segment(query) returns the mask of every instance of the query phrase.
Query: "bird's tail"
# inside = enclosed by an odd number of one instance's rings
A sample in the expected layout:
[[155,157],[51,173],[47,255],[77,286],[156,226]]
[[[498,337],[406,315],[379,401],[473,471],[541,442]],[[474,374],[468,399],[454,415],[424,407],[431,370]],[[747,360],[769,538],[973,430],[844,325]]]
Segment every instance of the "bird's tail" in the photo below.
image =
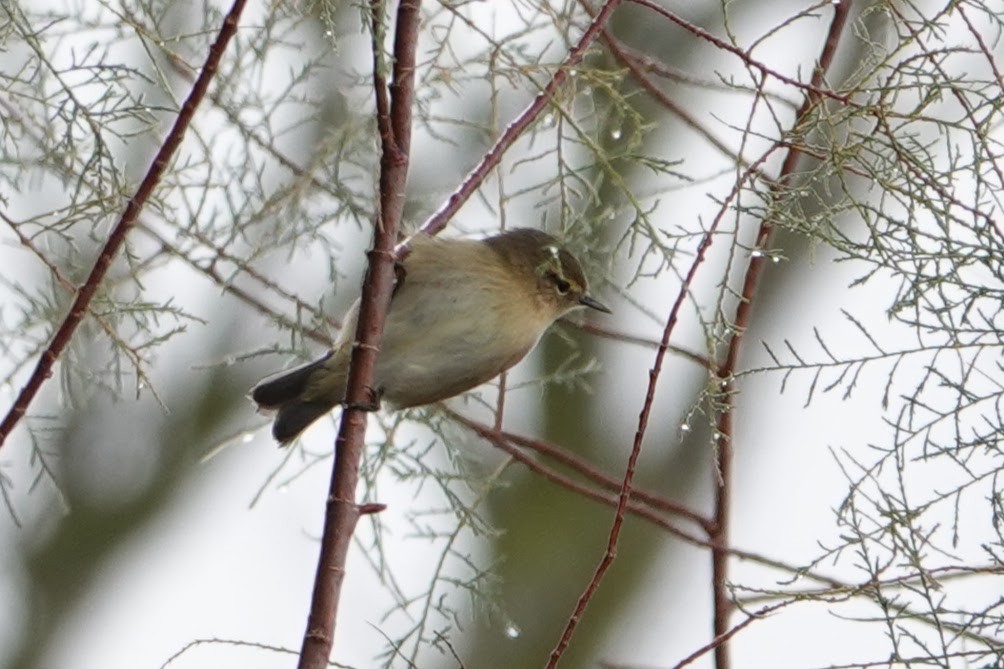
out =
[[250,396],[261,410],[277,410],[271,433],[280,445],[284,445],[295,438],[312,423],[332,409],[338,402],[326,400],[320,397],[305,399],[306,391],[314,373],[320,371],[330,354],[323,358],[265,379],[251,389]]

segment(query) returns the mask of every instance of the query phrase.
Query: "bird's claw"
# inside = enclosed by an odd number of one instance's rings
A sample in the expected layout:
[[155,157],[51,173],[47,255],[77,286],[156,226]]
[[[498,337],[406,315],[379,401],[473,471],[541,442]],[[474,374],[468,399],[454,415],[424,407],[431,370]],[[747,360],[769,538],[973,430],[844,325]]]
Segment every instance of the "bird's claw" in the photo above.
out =
[[382,390],[367,386],[366,391],[370,397],[368,401],[356,402],[346,401],[342,403],[344,408],[349,409],[354,409],[367,412],[375,412],[381,409]]

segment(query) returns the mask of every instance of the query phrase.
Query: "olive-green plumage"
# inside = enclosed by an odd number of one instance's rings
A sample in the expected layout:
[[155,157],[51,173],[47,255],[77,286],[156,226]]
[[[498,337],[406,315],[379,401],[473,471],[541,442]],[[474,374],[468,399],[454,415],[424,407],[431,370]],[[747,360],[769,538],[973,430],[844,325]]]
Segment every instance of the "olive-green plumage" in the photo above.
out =
[[[412,240],[411,251],[398,270],[398,282],[387,316],[375,374],[375,387],[382,401],[394,408],[415,407],[448,398],[480,385],[516,364],[533,348],[547,327],[566,312],[583,305],[609,313],[608,309],[590,296],[580,263],[550,235],[533,229],[514,229],[483,240],[446,240],[420,235]],[[272,432],[280,444],[292,440],[310,424],[344,401],[349,361],[356,330],[359,306],[358,299],[347,313],[341,333],[332,350],[316,361],[264,380],[253,388],[250,395],[260,408],[278,410]]]

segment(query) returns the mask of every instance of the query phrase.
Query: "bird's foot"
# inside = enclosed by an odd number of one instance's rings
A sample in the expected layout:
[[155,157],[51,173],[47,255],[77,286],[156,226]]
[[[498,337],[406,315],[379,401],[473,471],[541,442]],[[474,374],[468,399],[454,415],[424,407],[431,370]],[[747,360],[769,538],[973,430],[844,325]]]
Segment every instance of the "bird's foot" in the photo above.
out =
[[384,391],[367,386],[366,391],[369,396],[369,400],[357,402],[346,401],[342,403],[343,407],[347,409],[354,409],[367,412],[375,412],[381,410],[381,398]]

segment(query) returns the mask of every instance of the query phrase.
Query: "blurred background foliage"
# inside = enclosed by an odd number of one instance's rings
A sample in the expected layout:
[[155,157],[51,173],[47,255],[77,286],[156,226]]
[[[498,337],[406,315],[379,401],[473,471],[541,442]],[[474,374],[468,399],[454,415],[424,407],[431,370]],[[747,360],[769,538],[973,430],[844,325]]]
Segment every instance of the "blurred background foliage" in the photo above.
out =
[[[8,510],[3,520],[4,619],[14,621],[0,639],[0,661],[13,669],[47,668],[70,619],[87,619],[95,589],[112,588],[122,548],[178,510],[193,481],[215,466],[240,473],[249,448],[267,451],[275,470],[249,469],[239,494],[220,488],[217,498],[308,485],[307,472],[330,468],[330,434],[316,434],[289,453],[275,453],[243,396],[257,377],[320,352],[356,293],[374,202],[376,161],[369,73],[369,30],[356,3],[253,4],[178,158],[114,267],[86,324],[26,422],[0,453],[0,481]],[[676,73],[657,80],[676,110],[654,99],[600,41],[554,108],[544,116],[456,220],[449,233],[484,234],[505,226],[540,226],[563,235],[585,257],[594,286],[615,305],[616,317],[599,325],[627,334],[656,333],[703,231],[742,169],[728,152],[768,146],[786,130],[802,92],[773,81],[750,93],[757,74],[706,42],[634,5],[623,6],[608,28],[616,42]],[[69,292],[51,268],[78,283],[170,123],[223,17],[215,3],[154,1],[21,3],[2,0],[0,15],[0,201],[5,268],[0,313],[2,399],[10,400],[68,304]],[[387,618],[368,619],[385,643],[353,651],[385,666],[457,667],[446,643],[472,668],[540,666],[554,645],[606,542],[613,511],[511,463],[431,409],[380,419],[371,439],[366,498],[398,501],[362,531],[348,580],[368,563],[386,590]],[[583,2],[426,3],[408,216],[415,225],[433,211],[561,60],[589,19]],[[504,427],[561,445],[620,478],[655,347],[592,335],[575,323],[561,323],[508,379]],[[714,484],[714,374],[685,356],[674,356],[665,373],[637,484],[707,514]],[[658,575],[706,582],[711,556],[629,517],[616,560],[562,666],[596,667],[617,639],[643,639],[644,616],[633,609]],[[826,3],[699,2],[675,9],[690,22],[745,46],[765,35],[755,54],[790,76],[806,80],[829,16]],[[762,208],[736,205],[673,343],[718,360],[736,302],[734,293]],[[750,340],[803,325],[791,295],[820,282],[817,260],[831,257],[812,230],[784,225],[773,244],[789,262],[773,263],[758,298]],[[846,40],[828,83],[835,88],[876,57],[876,34],[894,35],[881,3],[861,2],[853,16],[859,38]],[[846,195],[828,179],[805,180],[764,207],[780,219],[817,220]],[[667,595],[666,618],[689,618],[710,634],[709,606]],[[499,406],[493,387],[450,407],[492,424]],[[398,584],[394,572],[413,550],[431,558],[417,570],[435,582],[427,589]],[[293,570],[308,578],[316,564],[307,560],[258,577],[279,580]],[[804,157],[806,174],[839,162],[831,155]],[[289,665],[291,658],[257,649],[259,666]],[[144,624],[171,628],[152,602]],[[294,519],[312,547],[315,520]],[[833,140],[824,122],[804,142]],[[176,666],[204,666],[194,653]],[[158,667],[167,654],[136,661]],[[778,407],[771,422],[793,420]],[[296,649],[295,633],[277,645]]]

